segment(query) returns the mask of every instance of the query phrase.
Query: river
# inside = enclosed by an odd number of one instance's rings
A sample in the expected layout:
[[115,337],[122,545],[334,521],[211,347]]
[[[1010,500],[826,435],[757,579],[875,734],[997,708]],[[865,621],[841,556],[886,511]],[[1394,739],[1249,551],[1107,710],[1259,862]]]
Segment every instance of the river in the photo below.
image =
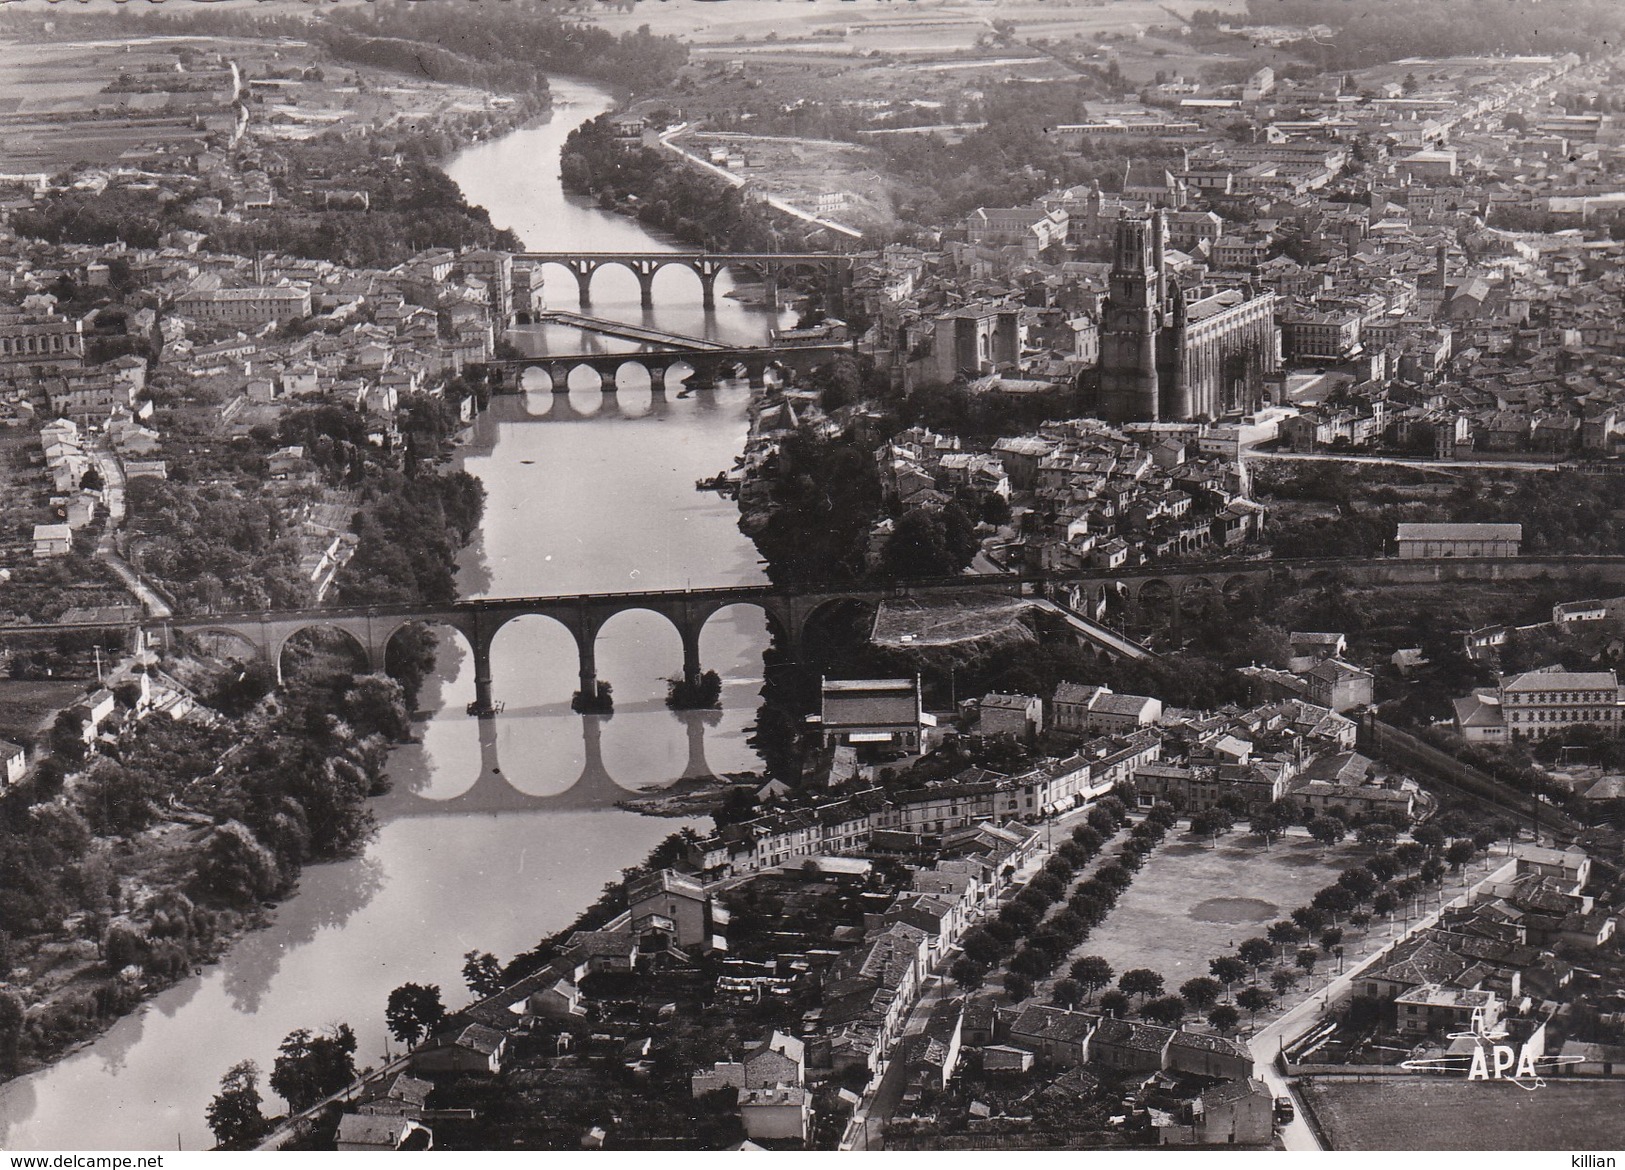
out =
[[[665,679],[681,670],[680,641],[664,618],[641,612],[618,616],[599,635],[597,669],[616,691],[613,717],[580,717],[568,710],[578,665],[568,633],[542,619],[521,619],[499,633],[493,654],[494,693],[505,709],[494,721],[464,714],[473,693],[471,656],[456,636],[442,638],[439,667],[425,687],[419,739],[392,756],[393,792],[374,802],[380,830],[359,859],[308,868],[295,895],[274,910],[272,925],[239,940],[218,964],[168,990],[53,1067],[0,1087],[0,1145],[7,1149],[198,1149],[213,1143],[203,1113],[227,1067],[250,1057],[268,1074],[283,1035],[347,1021],[360,1037],[359,1063],[376,1064],[387,1049],[383,1013],[388,991],[406,981],[439,984],[450,1007],[467,1001],[460,974],[463,953],[476,947],[507,958],[568,923],[607,883],[685,821],[644,817],[612,807],[628,791],[664,785],[683,775],[753,769],[760,763],[743,736],[754,718],[766,635],[760,612],[730,608],[710,621],[702,639],[702,661],[725,677],[722,712],[674,714],[664,706]],[[499,399],[476,426],[460,460],[488,489],[485,524],[460,561],[462,593],[491,596],[749,583],[762,578],[754,547],[737,530],[734,504],[693,490],[694,479],[728,467],[743,445],[749,391],[742,386],[654,399],[644,382],[608,396],[591,387]],[[461,152],[445,168],[469,196],[534,250],[653,250],[671,247],[634,222],[563,194],[556,160],[568,130],[612,106],[601,88],[559,78],[552,119]],[[632,274],[608,269],[593,282],[593,314],[742,342],[762,340],[775,318],[724,296],[706,313],[693,274],[666,270],[656,284],[657,310],[642,311]],[[528,353],[576,343],[569,335],[533,327],[512,338]],[[575,310],[574,281],[557,269],[548,303]]]

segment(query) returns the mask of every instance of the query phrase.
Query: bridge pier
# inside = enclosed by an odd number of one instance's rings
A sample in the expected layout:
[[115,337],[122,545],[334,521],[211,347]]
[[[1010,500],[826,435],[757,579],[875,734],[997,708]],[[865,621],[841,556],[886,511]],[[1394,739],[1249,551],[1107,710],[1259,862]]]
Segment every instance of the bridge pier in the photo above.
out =
[[716,298],[715,287],[716,269],[708,271],[701,269],[700,274],[702,285],[702,308],[707,311],[713,311],[716,306]]
[[594,642],[596,634],[584,639],[578,649],[579,661],[578,676],[581,693],[585,696],[596,696],[598,687]]
[[640,260],[633,263],[632,268],[639,282],[641,307],[647,310],[654,308],[653,289],[653,281],[656,273],[662,265],[658,260]]
[[688,622],[684,622],[679,625],[683,656],[683,675],[686,686],[693,688],[699,685],[703,671],[700,654],[700,629]]
[[590,290],[591,279],[598,266],[594,261],[575,258],[570,258],[564,262],[575,276],[577,282],[579,305],[584,309],[591,305]]
[[650,365],[646,363],[645,368],[648,373],[651,395],[663,396],[666,390],[665,379],[667,367]]
[[578,672],[579,688],[572,700],[572,709],[583,714],[607,714],[612,712],[613,706],[612,699],[603,693],[596,672],[595,644],[601,622],[584,617],[577,622],[575,629],[578,651]]
[[474,662],[475,700],[469,712],[482,719],[491,719],[497,713],[494,700],[491,661],[491,649],[494,631],[488,631],[479,611],[475,609],[468,624],[458,624],[460,629],[470,646]]
[[495,710],[489,648],[475,651],[475,714],[482,719],[494,718]]
[[687,744],[687,759],[681,779],[710,779],[714,774],[709,765],[705,750],[706,732],[708,725],[720,719],[718,712],[689,711],[680,713],[685,725]]

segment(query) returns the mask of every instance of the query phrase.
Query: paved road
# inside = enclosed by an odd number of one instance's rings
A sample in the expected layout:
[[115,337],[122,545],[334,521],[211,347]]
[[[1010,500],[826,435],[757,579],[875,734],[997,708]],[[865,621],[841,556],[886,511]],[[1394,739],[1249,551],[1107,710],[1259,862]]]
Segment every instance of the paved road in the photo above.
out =
[[1248,459],[1315,462],[1338,462],[1405,467],[1448,473],[1475,470],[1546,472],[1574,469],[1574,465],[1503,460],[1434,460],[1397,457],[1325,453],[1267,452],[1244,446],[1243,453]]
[[108,510],[108,522],[95,552],[96,558],[107,564],[126,586],[144,605],[150,618],[172,618],[172,611],[162,598],[148,586],[116,550],[115,533],[123,524],[126,517],[125,487],[126,481],[121,464],[115,455],[105,448],[104,441],[98,441],[91,450],[104,484],[104,493]]
[[[1319,1151],[1324,1149],[1311,1126],[1307,1123],[1302,1102],[1294,1090],[1296,1082],[1282,1075],[1276,1061],[1282,1049],[1308,1031],[1319,1019],[1327,1004],[1344,999],[1357,976],[1388,953],[1389,948],[1385,947],[1330,981],[1325,989],[1312,995],[1258,1032],[1248,1043],[1260,1076],[1269,1086],[1273,1095],[1294,1097],[1296,1118],[1278,1132],[1287,1151]],[[1435,911],[1419,920],[1409,931],[1396,937],[1395,944],[1435,924],[1445,909],[1465,904],[1479,887],[1489,882],[1508,878],[1515,872],[1516,860],[1509,858]]]

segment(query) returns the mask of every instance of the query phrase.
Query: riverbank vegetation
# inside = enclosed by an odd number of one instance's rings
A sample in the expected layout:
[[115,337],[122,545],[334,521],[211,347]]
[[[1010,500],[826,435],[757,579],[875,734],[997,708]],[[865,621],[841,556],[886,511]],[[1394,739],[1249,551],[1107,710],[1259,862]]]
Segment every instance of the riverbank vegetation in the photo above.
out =
[[[189,198],[155,201],[146,190],[111,185],[102,191],[58,190],[15,215],[11,224],[19,235],[54,243],[110,244],[120,240],[132,247],[155,248],[168,232],[187,230],[205,233],[211,251],[241,255],[276,253],[356,267],[390,268],[425,248],[497,247],[520,250],[513,233],[493,227],[487,210],[468,204],[457,185],[435,166],[436,153],[472,140],[472,127],[444,126],[432,137],[411,129],[356,138],[334,131],[306,142],[279,142],[267,148],[288,175],[281,188],[284,197],[273,208],[236,222],[199,213],[194,199],[213,195],[228,203],[232,194],[201,179],[173,180]],[[321,186],[334,174],[343,174],[347,189],[366,193],[368,208],[330,209]]]
[[720,675],[715,670],[706,670],[695,683],[679,676],[668,680],[667,706],[675,710],[709,709],[719,708],[722,683]]
[[613,114],[606,114],[578,126],[566,139],[561,159],[561,179],[567,192],[595,197],[603,208],[614,209],[632,200],[638,221],[668,232],[684,242],[711,250],[738,252],[792,250],[804,244],[807,225],[772,210],[765,204],[747,202],[741,189],[680,163],[672,153],[646,147],[628,148],[615,138]]
[[[1543,5],[1495,4],[1493,20],[1484,18],[1492,9],[1480,0],[1347,0],[1332,6],[1318,0],[1248,0],[1249,23],[1303,27],[1331,26],[1331,37],[1316,35],[1280,45],[1281,52],[1297,53],[1327,69],[1355,69],[1406,58],[1450,57],[1515,53],[1591,53],[1598,44],[1617,44],[1625,31],[1625,11],[1613,0],[1551,0]],[[1215,10],[1211,23],[1222,19]]]
[[[130,558],[181,612],[300,608],[315,603],[312,578],[302,563],[308,542],[296,517],[335,499],[353,500],[354,556],[335,581],[335,597],[349,604],[440,603],[455,598],[455,557],[480,524],[486,494],[478,479],[460,470],[442,473],[433,460],[450,437],[456,407],[444,399],[418,396],[404,400],[400,414],[408,445],[401,451],[384,451],[369,442],[369,417],[337,402],[318,402],[285,412],[276,428],[262,427],[241,438],[227,438],[203,412],[182,408],[164,412],[169,478],[136,478],[126,487],[133,533]],[[301,448],[319,473],[319,484],[289,487],[270,480],[268,456],[289,445]]]
[[[699,838],[693,830],[685,829],[672,834],[655,846],[640,864],[623,869],[619,878],[605,885],[599,898],[569,925],[505,964],[490,952],[470,951],[464,957],[463,975],[468,989],[478,1002],[546,966],[561,951],[564,940],[577,931],[599,929],[626,909],[626,883],[676,864]],[[347,1024],[336,1024],[319,1033],[299,1028],[284,1038],[268,1083],[289,1105],[297,1114],[350,1084],[357,1077],[355,1033]],[[206,1109],[206,1119],[223,1149],[247,1149],[270,1132],[282,1118],[266,1116],[259,1088],[260,1070],[249,1060],[232,1065],[221,1078],[221,1088]],[[381,1009],[393,1037],[408,1046],[469,1021],[460,1011],[446,1012],[439,987],[408,982],[394,989]],[[322,1111],[304,1124],[285,1149],[330,1148],[338,1111]],[[4,1004],[0,1001],[0,1030],[4,1024]]]
[[307,652],[304,667],[273,695],[268,675],[231,664],[181,657],[163,661],[163,669],[188,676],[200,695],[216,704],[178,721],[156,714],[140,720],[129,704],[139,689],[121,687],[119,708],[92,755],[66,741],[19,786],[0,797],[0,961],[24,1011],[0,1014],[0,1073],[12,1075],[38,1066],[222,952],[236,934],[259,921],[261,904],[290,892],[305,864],[352,855],[374,829],[367,798],[384,790],[387,750],[408,726],[400,684],[381,676],[355,676],[324,653]]

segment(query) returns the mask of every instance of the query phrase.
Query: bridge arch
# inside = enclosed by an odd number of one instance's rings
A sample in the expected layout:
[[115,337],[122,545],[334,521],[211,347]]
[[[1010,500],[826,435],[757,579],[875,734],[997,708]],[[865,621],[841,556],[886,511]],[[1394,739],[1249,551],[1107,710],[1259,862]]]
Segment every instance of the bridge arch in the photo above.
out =
[[650,281],[651,292],[660,294],[661,299],[682,300],[697,299],[703,303],[710,297],[714,297],[715,271],[707,272],[710,267],[694,260],[676,258],[656,262]]
[[[652,404],[652,398],[656,388],[656,371],[650,364],[633,356],[627,356],[611,369],[601,371],[608,384],[615,387],[621,412],[635,417],[647,412]],[[660,372],[663,382],[663,367]]]
[[789,260],[778,266],[774,275],[776,286],[782,292],[786,288],[805,287],[813,291],[816,297],[815,303],[821,303],[826,313],[835,312],[839,306],[830,304],[828,295],[832,281],[832,270],[828,265],[809,260]]
[[790,652],[799,660],[808,657],[808,651],[816,647],[815,635],[833,622],[873,619],[875,600],[851,594],[838,594],[814,599],[801,611],[794,633],[795,643]]
[[[700,607],[690,615],[700,640],[701,660],[707,667],[713,667],[710,656],[704,653],[706,633],[713,634],[713,639],[720,636],[720,627],[743,618],[746,612],[752,611],[759,614],[767,633],[773,644],[783,649],[788,647],[794,634],[793,622],[779,606],[767,600],[766,601],[716,602]],[[759,660],[754,667],[760,670]]]
[[1179,591],[1179,607],[1182,614],[1192,617],[1201,617],[1209,615],[1222,603],[1222,593],[1209,578],[1199,576],[1185,580]]
[[[201,639],[213,640],[217,645],[210,652],[215,656],[244,662],[269,658],[265,647],[242,629],[227,625],[220,625],[186,629],[183,636],[195,642]],[[223,654],[219,643],[229,643],[242,653]]]
[[[568,676],[570,660],[576,662],[578,677],[592,670],[592,642],[597,629],[583,629],[566,614],[540,609],[517,609],[481,614],[473,644],[476,666],[477,702],[488,708],[496,700],[507,707],[549,705],[568,701],[569,691],[538,694],[538,679],[550,685],[555,675]],[[482,666],[486,678],[482,687],[479,675]],[[560,659],[566,660],[563,669],[554,664]]]
[[[474,639],[461,622],[438,617],[402,619],[385,631],[374,635],[381,648],[384,672],[407,687],[409,704],[416,707],[418,687],[432,670],[447,674],[455,662],[446,651],[453,650],[460,657],[466,656],[470,668],[475,654]],[[445,698],[466,704],[473,699],[472,670],[456,661],[458,669],[451,675],[452,683],[457,688],[455,694],[448,691]]]
[[1259,605],[1259,596],[1255,581],[1250,577],[1242,575],[1233,575],[1224,580],[1222,587],[1222,596],[1226,610],[1239,616],[1251,616]]
[[[670,678],[682,671],[687,657],[689,632],[680,618],[664,608],[651,605],[633,605],[618,610],[604,618],[593,631],[595,655],[603,655],[607,649],[621,658],[635,657],[639,669],[647,667],[655,671],[645,681]],[[638,615],[652,615],[658,620],[651,622]],[[605,641],[606,630],[613,636]],[[626,663],[621,662],[621,669],[625,671]],[[614,677],[606,677],[613,685]],[[633,681],[623,678],[623,684]],[[630,640],[632,647],[624,645]]]
[[[288,664],[287,652],[308,643],[318,643],[316,649],[327,649],[343,645],[350,648],[352,661],[359,672],[366,673],[378,670],[382,666],[376,646],[369,646],[365,635],[352,628],[351,623],[341,620],[326,620],[317,618],[300,623],[274,637],[270,650],[270,658],[279,682],[286,676]],[[319,646],[321,640],[327,641],[328,647]]]
[[1177,597],[1174,587],[1167,581],[1160,578],[1150,578],[1140,581],[1137,593],[1137,600],[1142,611],[1149,619],[1170,621],[1177,617]]

